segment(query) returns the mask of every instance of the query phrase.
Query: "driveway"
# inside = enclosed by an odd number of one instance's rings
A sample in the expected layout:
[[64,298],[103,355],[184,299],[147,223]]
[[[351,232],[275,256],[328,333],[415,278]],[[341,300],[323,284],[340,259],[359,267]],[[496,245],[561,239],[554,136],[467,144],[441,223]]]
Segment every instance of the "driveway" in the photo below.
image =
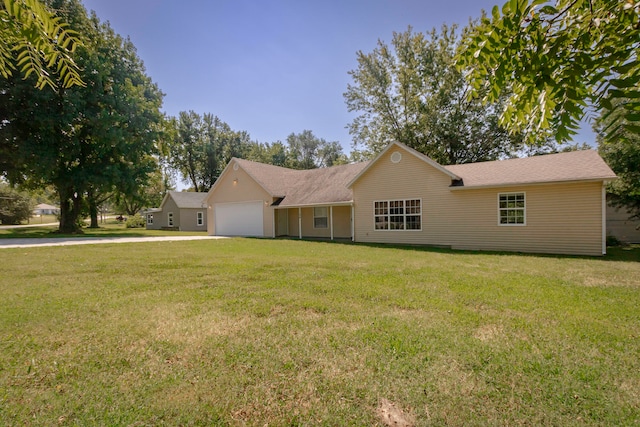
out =
[[174,241],[201,240],[212,240],[226,238],[219,236],[160,236],[156,237],[72,237],[50,238],[22,238],[0,239],[0,249],[51,246],[84,245],[89,244],[124,243],[153,242]]

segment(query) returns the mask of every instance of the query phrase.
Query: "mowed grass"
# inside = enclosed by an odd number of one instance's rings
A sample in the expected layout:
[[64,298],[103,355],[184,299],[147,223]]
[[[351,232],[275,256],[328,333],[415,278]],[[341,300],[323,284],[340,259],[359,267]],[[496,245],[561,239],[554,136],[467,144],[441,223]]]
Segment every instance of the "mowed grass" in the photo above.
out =
[[0,239],[11,238],[48,238],[71,237],[143,237],[164,236],[187,235],[206,235],[206,230],[199,232],[189,232],[169,230],[148,230],[144,228],[126,228],[124,223],[113,220],[109,220],[108,222],[99,224],[99,228],[90,228],[86,227],[82,228],[82,234],[76,234],[72,235],[57,233],[58,225],[53,225],[33,226],[21,228],[3,228],[0,224]]
[[380,405],[388,400],[409,425],[458,426],[481,425],[638,425],[640,418],[640,267],[637,247],[601,259],[482,253],[285,240],[230,239],[226,240],[10,249],[0,251],[0,425],[274,425],[384,425]]

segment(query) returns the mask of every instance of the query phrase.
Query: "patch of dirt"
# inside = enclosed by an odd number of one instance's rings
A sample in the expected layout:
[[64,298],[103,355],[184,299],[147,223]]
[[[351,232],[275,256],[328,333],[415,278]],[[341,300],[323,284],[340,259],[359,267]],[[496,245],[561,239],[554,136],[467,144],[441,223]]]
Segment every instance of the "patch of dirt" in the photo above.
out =
[[477,329],[474,333],[474,337],[479,340],[485,342],[492,341],[503,336],[503,332],[501,327],[494,325],[483,325]]
[[416,422],[414,415],[410,413],[405,412],[394,403],[388,400],[383,398],[376,410],[376,414],[386,426],[393,427],[414,427]]

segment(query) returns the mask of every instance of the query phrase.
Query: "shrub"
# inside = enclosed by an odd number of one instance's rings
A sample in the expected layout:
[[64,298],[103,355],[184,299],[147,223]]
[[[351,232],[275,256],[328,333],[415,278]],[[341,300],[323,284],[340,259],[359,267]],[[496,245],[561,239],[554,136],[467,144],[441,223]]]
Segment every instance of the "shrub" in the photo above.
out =
[[0,223],[5,224],[19,224],[23,221],[27,220],[31,217],[34,206],[33,200],[27,195],[12,188],[7,185],[2,184],[0,187]]
[[126,221],[126,228],[144,228],[146,224],[145,220],[142,216],[138,215],[131,215]]

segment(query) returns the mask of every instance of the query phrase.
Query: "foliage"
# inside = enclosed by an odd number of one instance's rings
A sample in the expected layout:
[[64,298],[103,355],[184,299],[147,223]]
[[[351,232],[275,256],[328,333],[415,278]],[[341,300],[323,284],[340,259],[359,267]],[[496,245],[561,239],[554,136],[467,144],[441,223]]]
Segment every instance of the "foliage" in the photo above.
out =
[[194,111],[184,112],[179,113],[178,118],[173,120],[175,130],[173,134],[174,138],[170,143],[169,153],[170,164],[181,173],[186,182],[190,183],[195,191],[204,192],[209,190],[226,165],[232,157],[244,157],[250,148],[251,142],[248,133],[243,131],[233,131],[228,124],[211,114],[206,113],[202,116]]
[[632,214],[631,218],[640,219],[640,134],[625,130],[623,137],[610,136],[606,131],[612,121],[621,121],[624,125],[625,119],[620,120],[618,116],[622,114],[621,109],[617,109],[612,112],[603,111],[594,128],[596,130],[599,153],[617,175],[618,179],[609,184],[607,189],[610,196],[610,200],[614,206],[629,209]]
[[[0,5],[0,64],[0,74],[6,79],[17,69],[27,78],[33,75],[37,76],[36,87],[40,89],[48,86],[54,89],[60,84],[67,88],[75,85],[84,86],[78,67],[73,60],[72,54],[81,43],[79,35],[76,31],[71,30],[61,17],[52,13],[38,0],[4,0]],[[51,76],[53,72],[59,80]]]
[[286,167],[291,163],[289,149],[282,142],[278,141],[271,144],[269,143],[261,143],[257,142],[251,145],[251,147],[246,155],[246,159],[249,160],[282,167]]
[[311,169],[321,167],[328,167],[346,162],[339,142],[335,141],[329,142],[322,138],[318,138],[309,130],[304,130],[299,134],[292,133],[287,137],[288,151],[288,162],[287,166],[294,169]]
[[[289,425],[366,426],[385,425],[376,416],[376,408],[384,397],[415,416],[415,426],[511,425],[572,426],[634,425],[638,417],[638,384],[640,380],[639,249],[618,252],[635,253],[635,260],[610,255],[596,259],[508,254],[455,252],[438,249],[255,239],[223,239],[203,241],[39,248],[1,249],[0,271],[0,380],[2,425]],[[134,228],[128,234],[150,232]]]
[[[509,0],[501,9],[495,6],[490,17],[484,17],[464,39],[459,52],[459,66],[466,71],[475,96],[484,97],[485,102],[494,102],[506,93],[509,97],[501,116],[501,123],[513,132],[523,132],[530,143],[552,135],[559,141],[565,141],[575,134],[581,120],[591,104],[601,110],[623,110],[606,130],[610,139],[640,132],[640,63],[637,54],[640,43],[640,3],[633,0],[567,0],[547,1]],[[611,101],[625,97],[625,102],[613,105]]]
[[495,159],[510,155],[519,147],[519,138],[509,136],[507,132],[498,125],[499,100],[487,106],[467,96],[469,88],[461,72],[455,66],[454,55],[458,38],[455,27],[444,26],[439,34],[435,29],[426,34],[413,32],[411,27],[404,33],[394,33],[390,47],[380,40],[373,52],[366,54],[361,51],[357,52],[358,68],[349,72],[353,79],[344,95],[349,111],[356,111],[360,113],[348,128],[354,139],[354,150],[363,145],[366,157],[371,157],[395,139],[427,155],[442,164],[453,164]]
[[143,228],[146,226],[146,222],[144,217],[138,214],[133,214],[135,215],[130,215],[127,219],[125,223],[126,228]]
[[33,88],[33,78],[24,81],[11,77],[0,82],[0,153],[3,159],[2,172],[12,182],[26,182],[29,186],[53,185],[57,189],[61,210],[60,232],[79,231],[77,224],[85,206],[84,200],[88,199],[90,205],[97,206],[97,198],[116,190],[124,194],[135,194],[157,165],[152,156],[159,122],[162,93],[147,75],[132,43],[116,34],[108,24],[101,23],[94,14],[90,19],[79,0],[51,0],[52,7],[61,12],[71,28],[87,36],[86,43],[77,49],[76,56],[86,87],[59,88],[54,91],[38,91]]
[[0,224],[19,224],[23,221],[27,221],[32,215],[35,204],[31,197],[27,194],[16,190],[5,184],[0,184]]

